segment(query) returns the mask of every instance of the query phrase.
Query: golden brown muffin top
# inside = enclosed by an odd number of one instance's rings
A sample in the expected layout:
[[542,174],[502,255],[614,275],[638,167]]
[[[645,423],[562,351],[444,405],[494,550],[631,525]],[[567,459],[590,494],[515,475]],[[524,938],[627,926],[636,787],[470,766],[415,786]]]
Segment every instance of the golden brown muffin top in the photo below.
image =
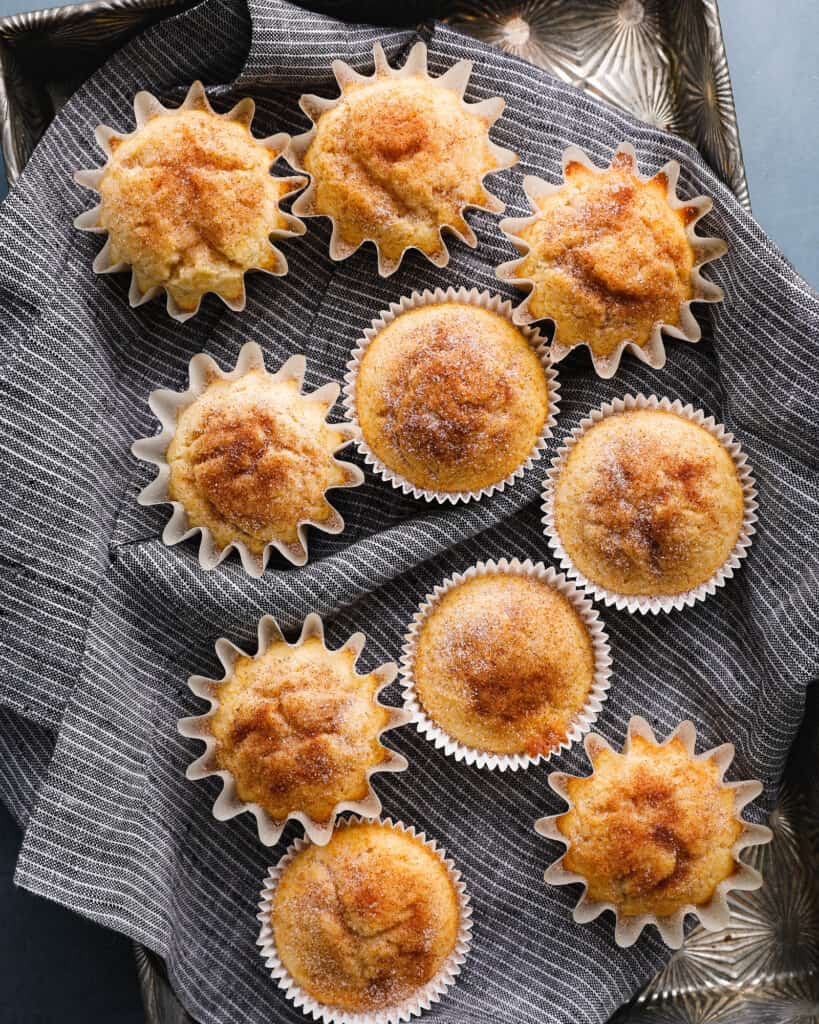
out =
[[435,261],[444,258],[447,252],[439,234],[441,227],[448,226],[468,239],[474,238],[463,216],[464,206],[478,206],[497,211],[503,207],[482,185],[483,175],[501,166],[489,143],[488,131],[492,120],[469,109],[455,91],[434,84],[422,74],[394,78],[387,72],[365,81],[346,81],[337,104],[317,115],[316,134],[302,160],[316,187],[312,212],[332,217],[339,238],[350,251],[366,240],[374,240],[394,270],[405,249],[415,246]]
[[617,753],[604,748],[593,759],[594,774],[587,778],[569,778],[567,786],[572,808],[557,819],[558,828],[570,844],[563,861],[565,868],[587,880],[589,899],[612,903],[625,915],[652,913],[662,918],[688,904],[701,905],[709,901],[719,883],[736,871],[732,849],[744,827],[737,817],[733,792],[720,781],[719,769],[712,759],[696,760],[688,753],[682,740],[676,737],[660,746],[639,735],[632,737],[629,752]]
[[418,839],[378,823],[363,823],[337,829],[326,847],[309,846],[299,852],[283,871],[275,893],[271,918],[278,956],[296,983],[318,1003],[350,1012],[377,1011],[403,1002],[436,975],[456,945],[460,921],[458,897],[442,860]]
[[330,404],[301,394],[297,379],[280,380],[258,368],[230,381],[215,376],[203,393],[178,413],[176,432],[165,454],[171,470],[169,493],[171,499],[183,503],[190,526],[208,526],[219,548],[241,539],[253,553],[260,554],[267,543],[274,541],[299,548],[298,525],[303,522],[333,523],[339,516],[325,499],[325,490],[348,481],[348,473],[332,454],[346,439],[346,435],[324,421]]
[[707,430],[676,413],[644,408],[607,416],[589,428],[573,446],[556,482],[554,502],[556,531],[571,561],[590,581],[617,593],[632,595],[671,595],[686,592],[711,578],[732,554],[742,527],[744,509],[743,492],[733,460],[725,447]]
[[366,444],[387,467],[421,489],[450,492],[478,490],[507,478],[533,453],[548,414],[549,385],[541,360],[527,338],[504,316],[460,301],[420,306],[398,316],[375,336],[362,357],[356,383],[356,412]]
[[360,676],[354,670],[355,653],[348,648],[328,652],[319,638],[311,637],[295,648],[282,641],[272,643],[260,657],[239,656],[229,679],[218,688],[218,707],[209,724],[216,743],[216,763],[233,775],[239,800],[261,805],[275,822],[283,822],[291,812],[302,811],[318,823],[328,822],[338,802],[363,800],[369,793],[367,772],[390,756],[377,737],[389,721],[389,711],[374,700],[381,683],[376,673]]
[[229,120],[205,109],[180,109],[156,114],[130,136],[110,138],[111,153],[99,186],[101,199],[100,224],[109,234],[110,262],[130,264],[142,293],[158,285],[166,289],[181,311],[194,311],[203,295],[213,290],[232,303],[244,295],[243,274],[254,268],[282,274],[287,267],[283,257],[270,243],[270,233],[288,230],[288,222],[277,204],[296,187],[293,180],[272,177],[269,171],[279,154],[254,138],[245,120]]
[[555,341],[568,348],[586,343],[595,355],[608,356],[625,340],[642,347],[649,342],[655,324],[680,325],[680,305],[694,297],[691,278],[695,255],[685,229],[699,214],[693,207],[671,208],[667,196],[668,179],[662,171],[647,181],[641,181],[630,154],[617,153],[608,171],[592,171],[580,162],[570,162],[565,169],[565,183],[558,191],[535,197],[536,215],[532,223],[517,234],[531,247],[514,276],[535,283],[527,306],[534,319],[551,318],[557,323]]
[[541,579],[499,572],[472,577],[450,589],[437,601],[419,629],[412,671],[418,700],[426,713],[454,739],[474,749],[501,754],[548,754],[566,740],[569,728],[588,700],[596,669],[590,633],[569,600]]

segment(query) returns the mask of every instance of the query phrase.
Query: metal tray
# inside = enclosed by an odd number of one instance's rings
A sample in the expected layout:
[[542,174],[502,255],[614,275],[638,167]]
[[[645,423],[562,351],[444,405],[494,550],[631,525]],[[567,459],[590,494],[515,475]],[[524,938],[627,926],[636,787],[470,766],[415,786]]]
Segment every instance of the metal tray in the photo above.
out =
[[[411,23],[435,15],[482,39],[524,57],[562,79],[650,123],[688,138],[744,205],[750,205],[716,0],[436,0],[400,0],[390,6],[390,20]],[[772,819],[776,839],[770,846],[754,848],[767,885],[757,893],[737,894],[730,928],[710,935],[697,927],[668,965],[632,1002],[617,1013],[611,1024],[806,1024],[819,1021],[819,790],[814,783],[819,769],[819,694],[811,693],[806,720],[792,753],[780,800]],[[14,181],[57,109],[83,79],[131,36],[158,19],[193,5],[194,0],[94,0],[86,4],[0,19],[0,134],[9,180]],[[137,963],[149,1024],[193,1024],[168,985],[162,960],[138,946]],[[377,22],[385,17],[380,0],[327,0],[308,4],[340,16]]]

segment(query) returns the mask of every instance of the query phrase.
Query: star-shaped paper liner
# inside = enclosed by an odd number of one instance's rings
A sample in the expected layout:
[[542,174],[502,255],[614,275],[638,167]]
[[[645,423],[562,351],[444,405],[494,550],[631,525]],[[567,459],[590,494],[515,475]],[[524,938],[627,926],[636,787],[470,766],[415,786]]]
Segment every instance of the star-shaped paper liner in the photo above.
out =
[[[434,87],[451,91],[459,98],[466,114],[487,119],[487,146],[496,163],[479,177],[481,183],[488,174],[513,166],[518,161],[518,155],[497,145],[488,138],[488,132],[501,115],[506,103],[501,97],[491,97],[479,102],[467,103],[463,98],[474,63],[469,60],[459,61],[438,78],[429,77],[427,66],[427,47],[422,41],[413,46],[403,67],[396,69],[390,66],[380,42],[373,45],[374,71],[370,76],[362,75],[341,60],[333,61],[332,69],[340,90],[340,95],[333,99],[307,94],[300,98],[300,107],[314,124],[309,131],[292,139],[284,157],[298,171],[308,174],[303,164],[304,158],[317,133],[318,123],[322,115],[343,101],[345,90],[352,84],[360,85],[374,82],[381,78],[423,77]],[[376,247],[379,275],[387,277],[398,269],[407,250],[418,247],[408,246],[395,258],[384,255],[376,238],[367,238],[355,245],[344,240],[334,219],[316,207],[316,181],[311,179],[309,186],[294,202],[293,212],[301,217],[327,216],[333,224],[329,250],[330,257],[336,261],[348,258],[365,242],[372,242]],[[439,225],[440,250],[436,255],[423,254],[438,267],[448,265],[450,255],[443,234],[444,228],[474,249],[477,245],[477,237],[463,215],[466,209],[481,208],[501,214],[506,205],[484,187],[482,203],[464,203],[459,207],[457,221]]]
[[[262,658],[271,646],[287,642],[276,620],[267,614],[257,624],[257,652],[251,656],[223,636],[215,642],[215,651],[225,673],[220,680],[196,675],[189,676],[188,686],[196,696],[209,701],[211,706],[205,714],[179,719],[178,730],[182,736],[205,741],[205,751],[186,769],[186,777],[193,781],[216,775],[222,780],[222,789],[213,806],[213,817],[219,821],[226,821],[247,810],[255,817],[260,841],[266,846],[276,845],[288,820],[296,820],[302,825],[308,838],[318,845],[325,845],[331,837],[337,815],[349,810],[371,818],[381,812],[381,803],[370,783],[371,776],[380,772],[400,772],[406,770],[408,762],[402,755],[380,744],[387,754],[384,760],[367,768],[364,773],[369,786],[367,796],[360,800],[339,802],[326,822],[317,822],[301,810],[292,811],[283,821],[274,820],[260,804],[243,802],[238,795],[233,773],[219,767],[217,756],[217,742],[211,732],[210,723],[218,708],[220,688],[232,678],[236,661],[241,657]],[[335,652],[326,646],[322,619],[314,612],[305,617],[298,641],[286,645],[293,651],[315,637],[332,656],[350,651],[354,654],[353,671],[366,642],[365,634],[356,632]],[[384,733],[407,723],[410,715],[404,709],[383,704],[376,698],[396,678],[397,666],[393,661],[381,665],[368,674],[377,678],[379,685],[372,698],[375,705],[389,710],[388,722],[375,735],[378,740]]]
[[[744,828],[731,850],[736,866],[735,871],[718,884],[711,899],[703,905],[686,904],[670,915],[659,917],[653,914],[621,915],[613,903],[593,900],[587,896],[587,879],[564,868],[565,852],[545,870],[544,878],[551,885],[582,884],[583,892],[573,911],[573,918],[579,925],[591,922],[606,910],[612,911],[615,918],[615,942],[623,948],[633,945],[647,925],[654,924],[667,946],[678,949],[684,940],[684,921],[687,914],[696,915],[706,930],[717,930],[727,927],[730,916],[726,895],[732,890],[754,890],[761,886],[762,878],[758,871],[739,858],[742,849],[770,842],[773,834],[767,827],[745,821],[741,816],[742,809],[763,791],[759,781],[724,782],[724,776],[734,757],[735,747],[726,743],[696,755],[696,728],[691,721],[682,721],[660,744],[647,721],[638,715],[629,720],[623,754],[628,754],[634,736],[640,736],[654,745],[665,746],[677,737],[681,740],[689,756],[696,761],[712,760],[718,770],[719,783],[734,793],[735,816]],[[567,782],[576,776],[555,772],[548,776],[549,785],[569,805],[566,811],[537,820],[534,830],[546,838],[558,841],[568,849],[570,844],[558,826],[558,820],[572,808]],[[594,732],[585,737],[584,746],[592,768],[591,778],[594,774],[594,761],[603,750],[614,750],[605,738]]]
[[[147,91],[141,91],[135,97],[133,105],[136,127],[132,133],[121,134],[104,125],[98,126],[95,133],[96,140],[106,157],[106,164],[99,168],[78,170],[73,177],[79,185],[98,192],[114,149],[112,144],[134,136],[153,118],[175,114],[179,111],[201,111],[226,121],[237,122],[245,126],[253,143],[270,150],[270,168],[284,153],[290,141],[288,133],[279,133],[260,139],[252,135],[251,126],[255,111],[255,102],[250,98],[244,98],[223,115],[213,111],[201,81],[196,81],[191,86],[182,104],[176,108],[168,108]],[[175,320],[183,323],[199,311],[204,291],[193,309],[182,309],[162,284],[142,292],[131,264],[124,262],[112,263],[110,237],[94,259],[93,270],[96,274],[111,274],[132,270],[128,301],[132,308],[142,305],[166,290],[166,311]],[[270,248],[274,262],[272,267],[253,267],[241,272],[238,294],[225,295],[215,292],[225,305],[235,312],[243,311],[246,301],[244,274],[251,269],[277,276],[286,275],[288,268],[287,259],[271,241]],[[284,210],[277,210],[288,228],[273,228],[269,233],[270,239],[286,239],[305,234],[306,228],[302,221]],[[108,234],[107,229],[100,224],[101,202],[93,208],[79,215],[74,222],[75,227],[86,232]],[[288,176],[275,179],[282,188],[282,197],[305,186],[307,179],[301,176]]]
[[668,205],[675,210],[686,209],[693,213],[684,230],[695,257],[691,278],[693,297],[680,305],[680,324],[676,325],[655,322],[648,343],[641,345],[624,338],[609,355],[596,355],[586,341],[567,347],[560,343],[560,323],[554,320],[554,335],[551,348],[553,361],[558,363],[577,347],[588,346],[595,371],[601,378],[611,378],[617,371],[623,351],[629,349],[642,361],[655,369],[663,368],[667,359],[662,334],[694,343],[701,339],[701,328],[690,308],[693,302],[720,302],[725,297],[722,289],[702,276],[701,267],[725,254],[728,245],[719,238],[698,236],[694,230],[696,225],[713,207],[713,201],[704,195],[682,200],[675,195],[681,165],[672,159],[653,175],[645,177],[639,174],[635,149],[630,143],[622,142],[615,151],[609,167],[599,169],[578,146],[567,146],[562,155],[563,183],[554,184],[531,174],[524,178],[523,186],[533,215],[521,218],[507,218],[500,222],[500,227],[522,255],[497,267],[496,274],[499,279],[530,291],[528,295],[515,309],[514,318],[517,324],[530,324],[539,319],[532,314],[529,305],[534,293],[535,283],[532,279],[520,276],[520,270],[530,251],[530,246],[521,236],[521,232],[541,218],[537,198],[560,191],[564,187],[568,165],[579,163],[596,174],[605,175],[616,162],[627,163],[642,183],[654,178],[665,179]]
[[[164,544],[174,545],[200,533],[199,564],[205,570],[214,569],[234,548],[238,551],[244,569],[256,579],[262,575],[268,563],[271,550],[276,549],[294,565],[304,565],[308,559],[306,526],[313,526],[327,533],[338,534],[344,530],[344,519],[328,502],[329,516],[324,520],[303,520],[298,525],[298,541],[294,544],[276,540],[269,541],[260,556],[251,551],[243,541],[237,540],[219,549],[208,526],[189,526],[187,514],[182,503],[171,499],[169,494],[170,468],[166,458],[167,449],[176,431],[178,413],[195,402],[214,379],[237,380],[252,370],[261,370],[274,381],[296,381],[302,401],[321,403],[329,413],[341,390],[338,383],[330,382],[308,395],[301,392],[306,370],[306,358],[302,355],[293,355],[272,375],[266,369],[262,349],[255,343],[249,342],[242,347],[235,368],[229,372],[223,371],[209,355],[201,353],[192,358],[189,365],[189,388],[183,392],[161,389],[151,393],[148,404],[162,425],[160,434],[134,441],[132,452],[137,458],[159,467],[158,476],[139,493],[137,500],[142,505],[171,504],[174,512],[165,526],[162,537]],[[364,475],[360,468],[351,463],[334,460],[345,473],[345,481],[328,489],[354,487],[363,483]],[[355,440],[355,428],[346,423],[331,423],[330,428],[342,435],[342,441],[327,454],[333,455]]]

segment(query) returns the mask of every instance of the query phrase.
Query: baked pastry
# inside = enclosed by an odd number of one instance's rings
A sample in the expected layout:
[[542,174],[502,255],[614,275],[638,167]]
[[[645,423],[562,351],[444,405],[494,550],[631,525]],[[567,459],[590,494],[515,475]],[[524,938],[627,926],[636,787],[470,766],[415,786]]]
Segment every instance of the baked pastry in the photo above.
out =
[[353,393],[348,404],[360,426],[364,450],[372,453],[389,479],[429,495],[465,495],[502,483],[539,455],[556,390],[545,353],[501,313],[464,301],[445,301],[411,307],[381,328],[363,350],[357,365]]
[[548,755],[569,742],[570,733],[589,707],[597,664],[590,631],[572,602],[541,574],[512,571],[506,563],[477,566],[475,572],[446,586],[419,615],[404,672],[421,712],[453,740],[474,751],[493,754]]
[[541,819],[534,826],[539,834],[562,843],[567,851],[544,872],[546,881],[557,886],[582,883],[585,889],[572,914],[578,923],[590,922],[608,909],[615,913],[615,942],[623,947],[633,944],[647,924],[655,924],[666,944],[676,949],[683,943],[685,915],[695,913],[704,927],[711,930],[729,927],[730,913],[726,898],[728,890],[756,890],[763,882],[758,872],[740,859],[742,849],[771,841],[770,829],[742,820],[742,809],[763,791],[759,781],[724,782],[724,776],[734,756],[734,747],[728,743],[696,755],[696,731],[690,721],[683,722],[660,744],[646,721],[636,715],[628,723],[626,742],[621,753],[613,750],[602,736],[589,734],[584,743],[594,772],[586,778],[551,773],[549,786],[569,804],[567,811]]
[[302,177],[272,177],[270,170],[290,140],[286,134],[258,140],[249,130],[255,109],[252,100],[245,99],[224,116],[214,113],[200,82],[193,84],[182,106],[169,111],[145,92],[136,97],[137,130],[126,136],[102,128],[97,136],[109,160],[100,171],[79,173],[76,180],[99,191],[100,205],[77,220],[77,227],[108,233],[108,241],[93,266],[98,273],[132,269],[131,304],[139,304],[165,289],[169,313],[182,321],[195,314],[205,293],[214,292],[233,310],[245,307],[244,273],[256,269],[279,275],[287,272],[286,258],[270,241],[303,233],[303,222],[280,210],[279,201],[306,182]]
[[553,544],[558,541],[572,565],[591,584],[615,594],[661,596],[683,594],[710,580],[732,555],[739,541],[744,517],[744,492],[735,463],[725,444],[691,418],[666,408],[634,408],[603,416],[580,433],[562,463],[559,455],[546,507],[553,503],[554,527]]
[[615,153],[608,169],[599,170],[574,146],[564,156],[564,183],[559,188],[532,176],[524,181],[534,216],[502,222],[502,228],[525,255],[498,268],[498,276],[530,291],[515,313],[516,322],[526,323],[547,318],[555,322],[553,357],[557,361],[577,346],[587,345],[598,373],[606,378],[614,374],[625,346],[655,368],[666,362],[661,331],[691,341],[699,340],[701,331],[689,308],[691,301],[716,301],[722,298],[721,290],[701,277],[699,270],[702,264],[723,254],[727,246],[719,240],[698,237],[692,227],[713,205],[705,196],[681,202],[674,193],[680,166],[673,161],[647,180],[639,175],[633,148],[624,144]]
[[380,43],[374,45],[375,72],[368,79],[337,60],[332,67],[341,92],[334,101],[304,95],[299,104],[314,123],[312,130],[292,140],[289,159],[297,169],[310,173],[311,185],[294,205],[294,212],[304,216],[328,216],[334,224],[330,250],[332,259],[345,259],[367,240],[377,247],[379,272],[384,276],[396,271],[407,248],[417,248],[438,266],[446,265],[449,255],[441,234],[444,227],[474,247],[478,243],[463,214],[466,207],[479,207],[501,213],[504,205],[481,184],[486,174],[512,165],[518,157],[490,142],[489,129],[503,111],[503,100],[496,98],[469,105],[462,99],[472,65],[462,61],[437,80],[427,74],[425,44],[415,44],[402,70],[390,68]]
[[357,675],[354,664],[357,652],[349,647],[329,652],[320,638],[314,635],[295,647],[282,640],[272,643],[260,657],[241,656],[237,658],[230,678],[219,688],[217,708],[210,719],[210,732],[216,741],[215,761],[220,769],[231,772],[239,799],[262,806],[274,822],[283,822],[297,810],[319,823],[328,822],[339,802],[364,800],[369,791],[368,774],[391,756],[378,738],[390,721],[390,710],[375,701],[375,694],[384,684],[380,674]]
[[276,954],[293,982],[322,1008],[350,1013],[379,1013],[407,1002],[438,975],[455,951],[461,929],[460,898],[441,855],[416,836],[383,822],[352,822],[336,830],[326,847],[310,845],[300,850],[283,866],[272,900],[270,918]]
[[163,422],[163,433],[134,443],[134,454],[161,467],[158,477],[138,496],[141,504],[175,503],[176,509],[162,536],[166,544],[174,544],[189,537],[192,530],[201,530],[200,561],[203,568],[213,569],[234,546],[239,551],[245,569],[254,576],[262,574],[272,547],[299,566],[307,561],[307,524],[333,534],[343,530],[343,519],[325,497],[329,488],[358,486],[364,479],[359,467],[335,459],[335,453],[354,438],[350,424],[329,424],[325,419],[339,392],[338,385],[331,383],[308,395],[301,392],[306,365],[304,356],[293,356],[275,374],[266,371],[262,350],[254,342],[243,346],[235,369],[227,374],[208,356],[201,354],[190,362],[190,387],[184,395],[160,390],[151,395],[151,406]]

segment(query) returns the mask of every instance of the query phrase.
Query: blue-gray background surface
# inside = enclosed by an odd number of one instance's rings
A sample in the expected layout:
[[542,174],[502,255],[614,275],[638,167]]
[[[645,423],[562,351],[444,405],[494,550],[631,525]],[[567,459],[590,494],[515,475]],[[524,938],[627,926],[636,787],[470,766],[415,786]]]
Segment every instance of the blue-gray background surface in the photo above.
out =
[[[819,287],[819,249],[816,226],[819,221],[819,133],[815,130],[819,103],[819,66],[816,60],[816,41],[819,37],[819,3],[812,0],[721,0],[720,9],[755,217],[808,281]],[[12,890],[11,875],[20,838],[7,814],[0,808],[0,993],[0,1020],[5,1024],[137,1024],[141,1017],[129,943],[33,896]],[[14,13],[25,5],[19,0],[0,0],[0,15]],[[5,180],[0,172],[0,197],[5,193]]]

